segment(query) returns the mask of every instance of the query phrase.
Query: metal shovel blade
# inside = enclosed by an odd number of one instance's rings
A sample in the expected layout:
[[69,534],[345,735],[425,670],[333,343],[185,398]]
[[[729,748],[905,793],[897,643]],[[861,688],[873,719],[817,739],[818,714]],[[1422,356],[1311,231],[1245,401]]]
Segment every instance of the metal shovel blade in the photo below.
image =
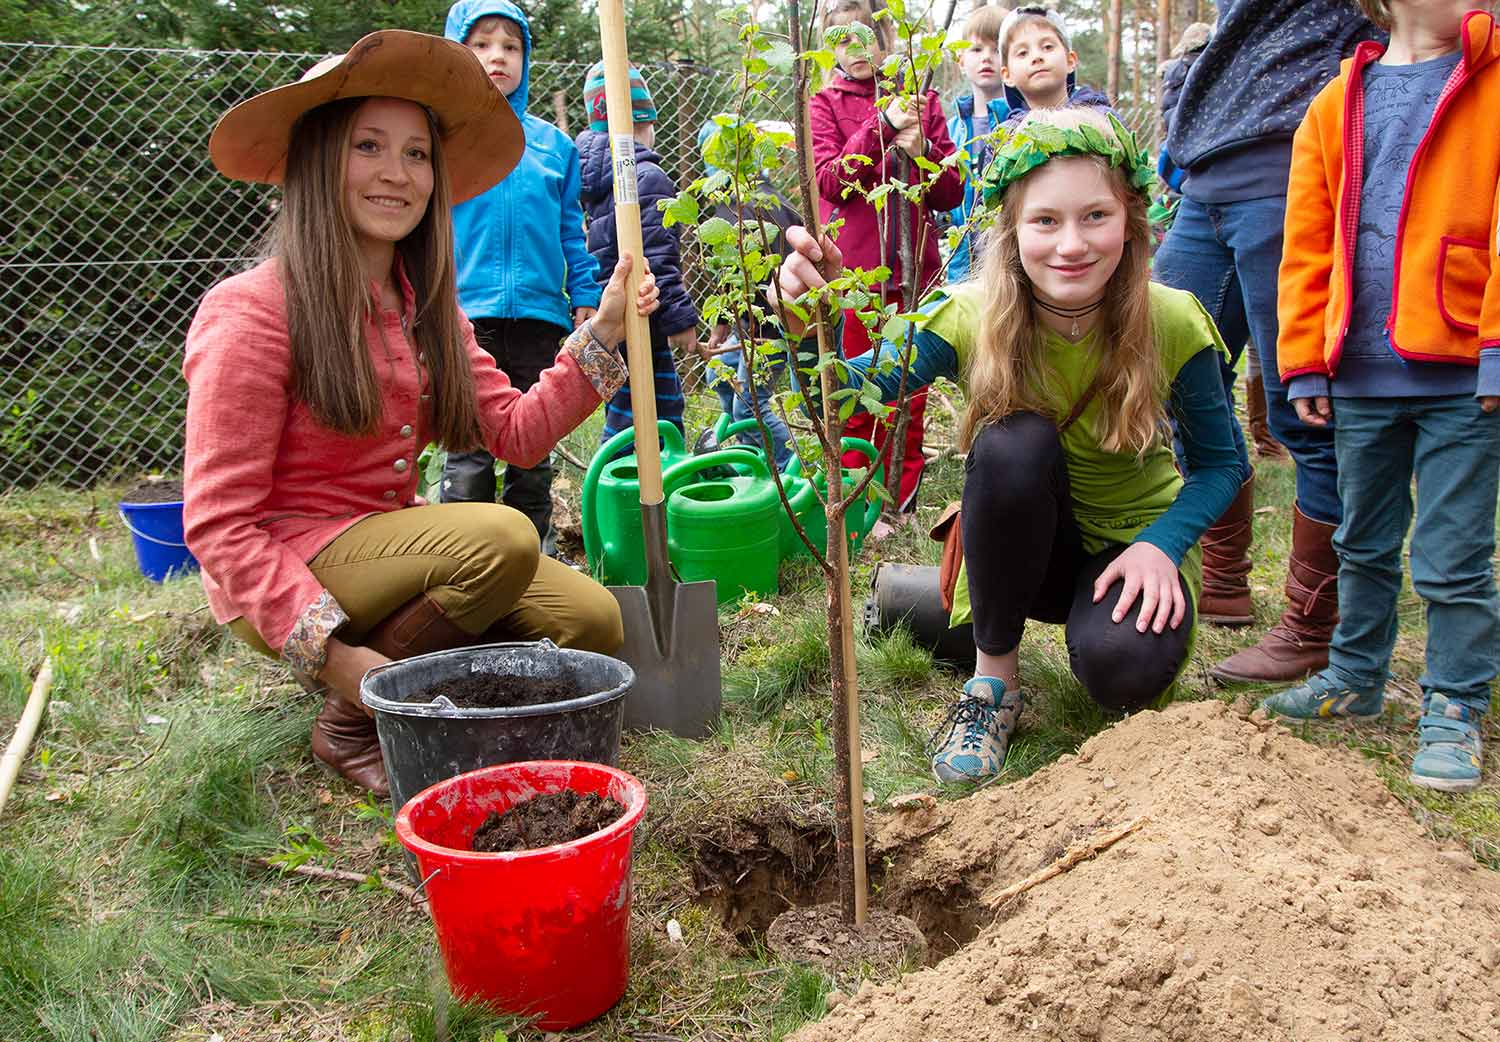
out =
[[620,605],[624,629],[624,642],[618,656],[635,669],[636,683],[625,699],[624,726],[627,730],[661,729],[685,738],[701,738],[711,733],[719,720],[722,698],[716,583],[709,580],[684,584],[673,583],[670,592],[669,624],[662,628],[664,641],[659,643],[651,600],[644,586],[608,587]]
[[621,608],[624,640],[619,656],[635,670],[636,684],[625,699],[624,728],[633,730],[660,729],[685,738],[701,738],[712,732],[720,714],[722,699],[716,581],[679,582],[671,567],[668,553],[665,503],[641,504],[642,532],[648,575],[644,586],[609,586]]

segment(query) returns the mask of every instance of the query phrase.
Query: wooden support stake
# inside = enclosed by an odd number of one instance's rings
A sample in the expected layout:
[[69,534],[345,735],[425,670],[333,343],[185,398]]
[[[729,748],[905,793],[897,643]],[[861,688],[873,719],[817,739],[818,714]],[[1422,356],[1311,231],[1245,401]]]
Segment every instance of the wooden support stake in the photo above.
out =
[[0,812],[4,808],[42,718],[49,696],[53,680],[53,660],[47,656],[33,684],[29,698],[12,739],[0,760]]

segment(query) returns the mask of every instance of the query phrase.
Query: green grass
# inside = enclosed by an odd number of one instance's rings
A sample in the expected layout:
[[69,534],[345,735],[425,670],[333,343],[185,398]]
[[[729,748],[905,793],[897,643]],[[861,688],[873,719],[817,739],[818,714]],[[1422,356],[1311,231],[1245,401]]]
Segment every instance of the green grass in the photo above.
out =
[[[9,592],[0,607],[0,718],[7,736],[45,654],[56,663],[54,702],[4,814],[0,869],[0,1040],[208,1040],[484,1040],[538,1037],[512,1022],[450,1002],[428,921],[389,890],[282,875],[258,862],[302,844],[319,866],[403,880],[403,865],[384,815],[312,764],[305,736],[316,706],[278,665],[255,655],[212,624],[195,578],[154,586],[139,579],[125,534],[113,512],[113,486],[84,493],[44,489],[0,495],[0,574]],[[833,758],[826,700],[828,663],[821,578],[810,563],[785,567],[775,615],[728,608],[723,614],[726,710],[717,738],[697,744],[661,736],[626,741],[623,764],[646,780],[653,801],[637,843],[631,983],[621,1005],[570,1039],[776,1039],[821,1012],[828,989],[858,986],[742,948],[694,898],[693,868],[698,841],[737,819],[775,806],[801,822],[827,823]],[[1500,734],[1489,724],[1488,784],[1472,795],[1443,797],[1407,784],[1422,643],[1421,603],[1408,591],[1403,598],[1390,713],[1372,724],[1305,728],[1307,740],[1357,748],[1433,837],[1469,848],[1489,868],[1500,868]],[[876,801],[931,786],[924,746],[962,682],[900,632],[857,644],[866,784]],[[1051,764],[1110,722],[1071,678],[1059,628],[1038,626],[1029,631],[1021,662],[1033,697],[999,785]],[[1259,625],[1269,625],[1280,611],[1292,496],[1290,465],[1261,465],[1254,584]],[[862,602],[876,558],[933,564],[937,553],[925,527],[961,486],[962,467],[951,458],[932,469],[919,522],[865,551],[855,563],[854,600]],[[1257,634],[1205,628],[1178,698],[1233,698],[1207,682],[1207,668]],[[586,458],[597,435],[586,428],[568,439],[572,454]],[[685,930],[682,947],[669,943],[665,923],[675,917]],[[581,475],[566,465],[559,472],[575,502]]]

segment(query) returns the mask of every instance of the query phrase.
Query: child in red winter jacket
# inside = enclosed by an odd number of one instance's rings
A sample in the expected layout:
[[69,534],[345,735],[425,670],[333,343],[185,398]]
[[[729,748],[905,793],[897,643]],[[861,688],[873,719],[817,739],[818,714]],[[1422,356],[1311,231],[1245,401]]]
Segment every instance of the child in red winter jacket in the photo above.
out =
[[[872,29],[876,45],[867,48],[848,38],[835,44],[838,63],[830,83],[810,100],[810,120],[822,223],[840,217],[845,221],[838,240],[847,267],[870,269],[888,265],[892,276],[881,288],[887,302],[900,301],[902,278],[899,211],[903,206],[910,212],[917,298],[940,279],[942,271],[934,216],[962,203],[962,175],[955,167],[946,168],[930,182],[921,205],[899,202],[893,193],[879,212],[864,195],[897,176],[898,159],[923,157],[936,164],[955,152],[937,94],[928,91],[917,103],[882,97],[877,107],[876,77],[886,46],[887,23],[876,24],[867,0],[832,0],[825,13],[824,29],[858,22]],[[901,510],[913,510],[923,468],[922,441],[926,394],[912,396],[898,500]],[[848,435],[873,439],[888,466],[891,457],[885,440],[891,424],[859,412],[850,420]],[[848,358],[863,354],[871,345],[863,325],[846,315],[842,348]],[[922,173],[914,165],[902,179],[913,183]],[[863,466],[867,461],[853,453],[845,465]]]

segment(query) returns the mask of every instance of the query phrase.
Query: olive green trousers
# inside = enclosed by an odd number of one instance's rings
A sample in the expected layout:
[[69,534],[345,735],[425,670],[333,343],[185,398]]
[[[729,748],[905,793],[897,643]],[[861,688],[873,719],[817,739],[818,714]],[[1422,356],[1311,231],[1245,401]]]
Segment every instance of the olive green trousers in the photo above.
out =
[[[308,566],[351,620],[337,632],[338,639],[354,644],[396,610],[420,594],[427,594],[459,629],[497,642],[549,639],[561,646],[613,655],[624,641],[618,602],[602,586],[559,561],[540,555],[536,528],[524,514],[503,505],[476,503],[428,504],[371,516],[356,523],[320,551]],[[228,623],[232,632],[264,654],[278,657],[243,616]]]

